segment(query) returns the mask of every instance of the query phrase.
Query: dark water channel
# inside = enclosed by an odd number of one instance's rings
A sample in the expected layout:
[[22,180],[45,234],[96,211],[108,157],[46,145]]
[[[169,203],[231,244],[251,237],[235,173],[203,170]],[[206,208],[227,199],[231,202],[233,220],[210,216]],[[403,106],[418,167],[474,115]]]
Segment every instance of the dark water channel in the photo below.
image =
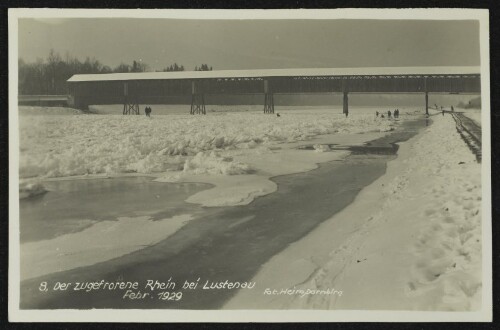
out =
[[[250,281],[261,265],[292,243],[303,237],[321,223],[351,203],[362,188],[369,184],[385,173],[387,162],[396,157],[397,147],[395,143],[404,141],[417,134],[419,129],[426,126],[426,119],[406,122],[395,131],[363,146],[349,147],[352,153],[343,160],[321,164],[317,170],[272,178],[278,185],[277,192],[258,198],[248,205],[243,206],[205,209],[205,213],[190,222],[173,235],[158,244],[118,258],[97,264],[28,280],[21,282],[21,309],[81,309],[104,308],[153,309],[218,309],[235,294],[237,290],[203,290],[201,284],[194,290],[182,290],[182,299],[174,301],[161,300],[154,296],[143,299],[123,299],[124,291],[97,290],[89,293],[82,291],[61,291],[39,292],[40,283],[100,281],[139,281],[142,293],[146,280],[174,281],[179,289],[186,280],[195,281],[200,277],[201,282]],[[337,147],[332,143],[332,149]]]

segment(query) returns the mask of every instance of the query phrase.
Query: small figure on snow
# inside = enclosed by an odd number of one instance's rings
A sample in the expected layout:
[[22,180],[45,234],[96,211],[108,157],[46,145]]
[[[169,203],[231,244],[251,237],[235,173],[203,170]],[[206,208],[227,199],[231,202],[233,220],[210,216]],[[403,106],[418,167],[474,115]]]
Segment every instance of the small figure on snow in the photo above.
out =
[[145,109],[145,113],[147,117],[151,117],[150,116],[152,109],[150,107],[146,107]]
[[379,112],[377,110],[376,112],[376,117],[380,116],[379,115]]
[[280,114],[279,113],[275,114],[278,116],[276,117],[280,117]]
[[391,112],[389,109],[387,113],[388,118],[391,118],[392,113]]

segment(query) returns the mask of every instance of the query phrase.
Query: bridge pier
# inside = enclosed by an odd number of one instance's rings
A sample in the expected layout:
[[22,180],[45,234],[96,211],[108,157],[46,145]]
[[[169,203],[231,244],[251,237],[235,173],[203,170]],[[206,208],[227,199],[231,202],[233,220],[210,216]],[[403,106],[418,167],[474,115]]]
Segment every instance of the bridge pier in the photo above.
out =
[[428,107],[429,109],[428,100],[428,92],[425,92],[425,111],[426,115],[430,115],[429,114]]
[[191,105],[190,114],[194,115],[195,114],[206,114],[205,102],[204,98],[204,94],[198,93],[194,93],[196,94],[192,94],[192,98]]
[[190,114],[192,115],[197,114],[201,114],[205,115],[206,113],[204,95],[199,85],[193,79],[192,84],[192,92],[191,105]]
[[271,90],[269,81],[267,79],[265,80],[264,81],[264,92],[265,96],[264,101],[264,113],[274,114],[274,98],[273,94]]
[[347,117],[349,113],[348,106],[348,92],[344,92],[343,95],[343,114]]
[[274,114],[274,101],[273,94],[271,93],[265,93],[264,109],[264,113],[267,113]]
[[123,88],[124,86],[124,90],[123,98],[124,96],[123,111],[123,115],[127,115],[134,114],[138,115],[140,114],[139,105],[135,98],[136,97],[131,97],[129,91],[129,87],[128,82],[124,82]]
[[123,107],[123,115],[127,115],[134,114],[139,115],[140,113],[139,106],[137,103],[133,102],[132,103],[125,101]]

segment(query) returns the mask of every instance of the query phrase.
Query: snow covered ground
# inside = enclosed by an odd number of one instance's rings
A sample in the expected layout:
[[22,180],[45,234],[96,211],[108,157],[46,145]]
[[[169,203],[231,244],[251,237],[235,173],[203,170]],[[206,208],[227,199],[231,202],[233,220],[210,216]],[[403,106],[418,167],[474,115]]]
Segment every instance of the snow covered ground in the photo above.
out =
[[241,291],[225,305],[225,309],[319,309],[468,311],[481,309],[482,272],[481,249],[481,168],[458,134],[452,116],[433,116],[434,123],[422,133],[401,145],[397,158],[389,163],[387,173],[363,190],[352,204],[322,224],[307,236],[294,243],[267,262],[253,279],[258,284],[254,290]]

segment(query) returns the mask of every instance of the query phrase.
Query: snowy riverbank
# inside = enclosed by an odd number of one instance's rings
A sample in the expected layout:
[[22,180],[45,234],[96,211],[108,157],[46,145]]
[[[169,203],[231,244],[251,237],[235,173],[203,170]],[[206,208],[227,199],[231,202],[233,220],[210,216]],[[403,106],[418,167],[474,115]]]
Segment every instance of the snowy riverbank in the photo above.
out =
[[[304,309],[403,310],[424,310],[461,311],[476,310],[481,307],[481,168],[456,131],[452,116],[433,116],[434,123],[427,129],[409,141],[401,144],[397,159],[389,163],[387,173],[362,191],[351,205],[322,224],[302,239],[292,244],[265,264],[253,279],[258,284],[254,290],[239,293],[225,305],[226,309]],[[338,292],[334,294],[296,294],[308,290]],[[292,288],[291,294],[279,292]]]

